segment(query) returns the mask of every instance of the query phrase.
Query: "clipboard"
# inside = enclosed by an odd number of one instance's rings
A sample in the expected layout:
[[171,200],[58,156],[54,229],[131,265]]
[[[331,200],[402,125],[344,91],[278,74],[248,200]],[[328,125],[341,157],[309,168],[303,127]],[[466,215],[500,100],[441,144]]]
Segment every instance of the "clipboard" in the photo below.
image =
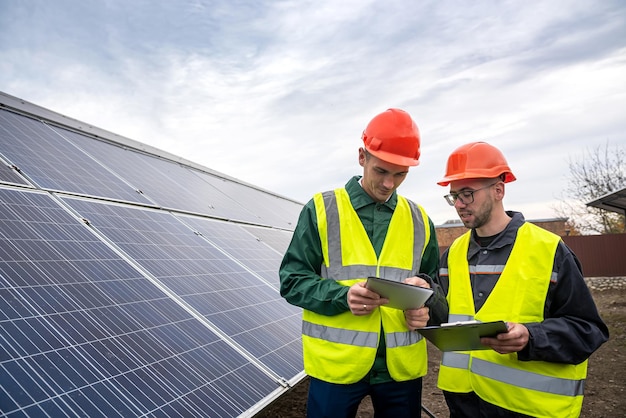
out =
[[466,322],[450,323],[439,326],[431,326],[420,328],[416,330],[442,351],[459,351],[482,350],[490,348],[480,344],[480,337],[493,337],[499,333],[507,332],[508,328],[504,321],[483,322],[477,321],[468,321]]
[[423,306],[433,293],[432,289],[422,287],[406,283],[375,277],[368,277],[366,284],[366,288],[375,292],[385,298],[389,299],[388,303],[382,306],[401,310],[410,309],[415,309]]

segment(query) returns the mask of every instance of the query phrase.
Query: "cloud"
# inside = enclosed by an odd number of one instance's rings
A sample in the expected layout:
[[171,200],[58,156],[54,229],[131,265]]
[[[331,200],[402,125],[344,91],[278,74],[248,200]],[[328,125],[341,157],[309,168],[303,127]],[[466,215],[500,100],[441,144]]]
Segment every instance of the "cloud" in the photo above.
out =
[[289,197],[305,201],[315,192],[343,185],[351,175],[361,172],[357,162],[360,134],[371,117],[389,107],[403,107],[413,115],[423,135],[421,166],[414,167],[400,191],[423,203],[437,223],[456,216],[442,199],[445,189],[434,184],[443,174],[448,153],[463,143],[483,139],[501,148],[520,179],[507,195],[509,208],[528,208],[527,218],[550,217],[550,203],[562,189],[569,155],[606,140],[624,144],[626,33],[626,6],[619,1],[506,1],[446,2],[372,1],[205,1],[163,2],[115,0],[100,2],[26,0],[0,3],[0,22],[5,31],[0,43],[0,90],[110,131],[156,147]]

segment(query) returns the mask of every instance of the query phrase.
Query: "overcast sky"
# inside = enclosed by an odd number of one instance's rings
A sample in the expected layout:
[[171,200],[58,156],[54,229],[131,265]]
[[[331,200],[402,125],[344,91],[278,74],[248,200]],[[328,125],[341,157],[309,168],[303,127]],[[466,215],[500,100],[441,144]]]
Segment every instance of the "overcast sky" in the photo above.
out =
[[0,91],[98,127],[153,146],[282,195],[305,202],[316,192],[343,186],[350,176],[363,172],[356,157],[362,131],[373,116],[390,107],[403,108],[413,116],[422,134],[422,163],[413,169],[398,191],[424,206],[436,225],[458,217],[442,197],[449,189],[437,185],[450,152],[465,143],[481,139],[501,148],[518,180],[506,187],[505,208],[522,211],[528,220],[555,217],[554,207],[564,195],[571,160],[581,159],[586,151],[606,144],[626,146],[626,3],[622,0],[481,1],[345,0],[195,0],[0,0]]

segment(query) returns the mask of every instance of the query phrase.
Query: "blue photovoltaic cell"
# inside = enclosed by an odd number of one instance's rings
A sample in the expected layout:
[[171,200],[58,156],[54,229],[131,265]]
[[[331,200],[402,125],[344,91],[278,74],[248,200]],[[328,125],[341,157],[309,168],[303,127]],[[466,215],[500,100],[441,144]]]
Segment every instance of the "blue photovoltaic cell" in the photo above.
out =
[[[258,277],[245,267],[246,258],[242,253],[237,260],[227,254],[232,248],[226,240],[224,250],[217,248],[206,240],[219,243],[230,234],[239,237],[243,246],[244,234],[250,242],[246,245],[257,241],[253,236],[240,229],[237,225],[199,219],[193,223],[204,236],[198,235],[171,214],[160,211],[68,198],[65,201],[96,228],[170,290],[181,298],[217,328],[286,380],[290,380],[302,371],[300,332],[300,310],[290,305],[279,295],[275,284],[270,284]],[[268,248],[262,250],[257,248],[258,253],[274,260],[270,263],[265,263],[263,269],[274,268],[277,276],[278,254]],[[186,224],[190,217],[183,217]],[[250,259],[250,265],[258,261]]]
[[[45,193],[0,188],[0,383],[0,414],[4,417],[201,417],[229,417],[241,415],[278,387],[276,382],[249,360],[136,270]],[[139,216],[115,232],[135,243],[146,243],[146,234],[155,233],[161,217]],[[165,282],[172,286],[183,271],[192,274],[168,256],[147,265]],[[168,226],[173,229],[164,238],[142,248],[147,258],[164,242],[176,248],[173,224]],[[117,209],[103,211],[104,225],[120,221]],[[111,209],[111,205],[87,204],[95,207]],[[125,244],[126,249],[141,249],[134,244]]]
[[43,123],[25,116],[0,109],[0,149],[2,154],[11,163],[15,165],[29,178],[41,188],[147,204],[151,203],[134,189],[114,175]]

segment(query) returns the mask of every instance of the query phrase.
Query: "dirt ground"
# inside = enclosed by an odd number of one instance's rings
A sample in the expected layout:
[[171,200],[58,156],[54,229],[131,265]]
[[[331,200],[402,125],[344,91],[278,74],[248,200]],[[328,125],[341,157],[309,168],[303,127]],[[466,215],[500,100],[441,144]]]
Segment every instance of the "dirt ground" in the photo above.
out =
[[[609,341],[599,348],[590,358],[582,413],[580,417],[601,418],[626,417],[626,287],[622,285],[616,286],[599,286],[601,287],[590,286],[598,308],[610,331]],[[256,418],[297,418],[305,416],[305,408],[308,385],[307,377],[289,391],[256,415]],[[440,351],[429,343],[429,374],[424,378],[423,405],[431,415],[426,412],[421,413],[423,417],[448,417],[448,411],[442,394],[436,385],[436,379],[440,356]],[[359,409],[357,418],[372,418],[374,414],[369,398],[365,398]]]

